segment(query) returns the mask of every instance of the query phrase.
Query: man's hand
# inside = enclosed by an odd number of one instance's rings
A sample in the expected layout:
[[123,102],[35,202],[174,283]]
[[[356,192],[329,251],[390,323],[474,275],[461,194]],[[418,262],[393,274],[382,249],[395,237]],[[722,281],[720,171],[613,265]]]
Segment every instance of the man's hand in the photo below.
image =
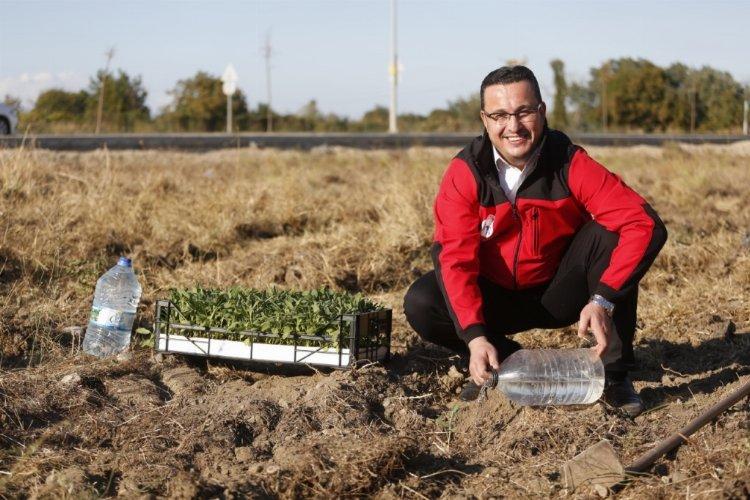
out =
[[597,342],[596,346],[592,347],[600,358],[601,358],[608,348],[613,330],[612,321],[604,308],[596,303],[590,302],[581,310],[578,331],[578,336],[582,338],[587,338],[587,331],[591,330]]
[[478,385],[482,385],[486,380],[490,378],[490,368],[497,370],[500,366],[497,349],[489,342],[485,336],[480,336],[470,341],[468,345],[470,352],[469,370],[472,380]]

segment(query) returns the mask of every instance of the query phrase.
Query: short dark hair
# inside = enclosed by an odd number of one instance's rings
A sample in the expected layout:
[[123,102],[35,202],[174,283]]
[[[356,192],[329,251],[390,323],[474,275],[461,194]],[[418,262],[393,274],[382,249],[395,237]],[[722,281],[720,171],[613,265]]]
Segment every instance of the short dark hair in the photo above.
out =
[[508,84],[523,81],[529,81],[536,97],[541,104],[542,100],[539,84],[533,72],[527,67],[519,65],[513,66],[504,66],[494,70],[487,75],[481,83],[480,92],[480,105],[482,110],[484,110],[485,97],[484,92],[488,86],[499,84]]

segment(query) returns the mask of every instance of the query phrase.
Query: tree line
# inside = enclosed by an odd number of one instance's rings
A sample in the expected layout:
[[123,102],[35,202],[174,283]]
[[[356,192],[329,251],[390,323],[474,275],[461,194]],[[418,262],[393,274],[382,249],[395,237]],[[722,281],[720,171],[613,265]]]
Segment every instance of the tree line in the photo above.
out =
[[[587,81],[567,82],[563,60],[551,60],[555,91],[548,116],[551,125],[562,130],[590,132],[736,132],[741,129],[743,117],[743,101],[750,98],[750,85],[742,85],[728,73],[710,67],[692,68],[678,62],[663,68],[645,59],[620,58],[606,61],[599,66],[591,68]],[[93,132],[100,98],[102,102],[102,132],[220,132],[226,129],[227,105],[220,78],[203,71],[179,81],[170,92],[171,103],[154,116],[146,104],[147,93],[140,76],[134,77],[121,70],[111,73],[100,70],[89,82],[88,88],[73,92],[57,89],[46,90],[39,95],[31,109],[22,110],[18,99],[6,95],[5,102],[20,109],[20,132]],[[269,115],[274,131],[303,132],[380,132],[388,130],[388,108],[377,105],[358,119],[324,113],[313,99],[295,113],[284,114],[268,108],[266,102],[250,108],[243,92],[239,89],[232,99],[233,130],[244,132],[263,132],[269,129]],[[399,114],[399,130],[407,132],[477,132],[481,129],[478,92],[463,98],[458,98],[426,114]]]

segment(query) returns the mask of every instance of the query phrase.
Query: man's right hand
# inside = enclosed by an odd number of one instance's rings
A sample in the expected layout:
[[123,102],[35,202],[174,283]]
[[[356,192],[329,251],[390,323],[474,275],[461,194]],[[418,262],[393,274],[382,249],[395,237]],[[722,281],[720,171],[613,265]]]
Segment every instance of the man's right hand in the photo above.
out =
[[497,349],[489,342],[485,336],[481,336],[471,340],[468,344],[470,352],[469,369],[472,380],[478,385],[482,385],[486,380],[490,378],[490,369],[499,370],[500,364]]

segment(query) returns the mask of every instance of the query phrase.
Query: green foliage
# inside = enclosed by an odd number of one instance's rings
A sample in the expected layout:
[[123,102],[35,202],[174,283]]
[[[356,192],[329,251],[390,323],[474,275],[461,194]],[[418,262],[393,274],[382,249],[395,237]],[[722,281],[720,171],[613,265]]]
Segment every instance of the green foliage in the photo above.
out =
[[[662,68],[644,59],[621,58],[606,61],[590,70],[588,81],[568,83],[565,78],[563,61],[556,59],[550,62],[554,74],[555,94],[549,118],[552,127],[582,131],[665,131],[738,132],[742,123],[743,98],[750,98],[750,91],[734,80],[730,74],[708,67],[697,69],[678,63]],[[117,76],[100,71],[92,78],[88,89],[75,92],[54,89],[43,92],[30,112],[20,114],[20,130],[31,124],[31,132],[51,131],[78,132],[94,130],[100,87],[104,81],[103,131],[111,132],[144,130],[201,132],[224,131],[226,126],[227,101],[219,78],[203,71],[178,82],[171,91],[172,101],[153,121],[145,104],[147,94],[139,77],[133,78],[120,69]],[[285,114],[271,110],[274,132],[387,132],[389,123],[389,109],[378,104],[356,120],[321,111],[313,98],[296,113]],[[483,129],[479,115],[480,101],[478,92],[449,102],[425,115],[410,113],[399,115],[399,130],[405,132],[462,132],[481,133]],[[244,132],[263,132],[268,130],[268,103],[260,103],[251,110],[243,92],[239,89],[232,99],[233,130]]]
[[140,327],[135,330],[137,342],[140,347],[145,348],[153,348],[155,344],[155,337],[152,331],[146,328]]
[[[343,132],[348,130],[349,126],[349,120],[331,113],[327,114],[322,113],[319,109],[316,100],[310,100],[307,104],[300,109],[298,113],[287,115],[279,115],[275,113],[273,119],[274,130],[283,130],[313,132]],[[265,131],[267,105],[261,104],[259,107],[259,117]],[[260,106],[263,106],[262,116],[260,114]]]
[[[274,338],[256,338],[257,342],[291,344],[297,334],[325,337],[326,343],[338,347],[340,332],[340,319],[343,314],[361,313],[381,310],[381,307],[359,294],[354,295],[323,288],[307,291],[288,291],[273,288],[265,291],[240,288],[232,288],[225,290],[207,289],[199,287],[192,290],[171,290],[170,300],[179,312],[177,320],[204,327],[226,329],[229,333],[221,337],[231,340],[253,341],[253,337],[241,336],[240,332],[274,334]],[[299,345],[308,345],[304,341]]]
[[33,108],[24,118],[25,123],[35,128],[44,126],[53,123],[65,122],[70,123],[83,124],[89,95],[86,91],[82,90],[78,92],[69,92],[59,89],[51,89],[41,93],[38,97]]
[[389,126],[389,109],[383,106],[377,106],[371,110],[366,112],[361,119],[357,127],[359,131],[368,132],[384,132],[388,130]]
[[743,87],[733,79],[730,74],[707,67],[693,69],[678,63],[662,68],[644,59],[621,58],[607,61],[597,68],[592,68],[589,82],[570,85],[569,97],[574,109],[571,115],[573,128],[583,131],[600,131],[606,127],[608,131],[633,130],[649,132],[657,130],[717,132],[728,131],[739,128],[742,120],[742,105]]
[[150,112],[146,104],[147,92],[144,88],[140,77],[130,77],[124,70],[119,70],[116,77],[101,70],[90,81],[87,103],[86,116],[87,123],[95,124],[96,120],[100,93],[103,85],[102,127],[102,131],[133,131],[139,122],[150,122]]
[[558,59],[554,59],[550,64],[554,73],[555,93],[553,107],[550,117],[550,122],[553,127],[562,129],[568,127],[568,119],[566,107],[566,101],[568,89],[564,73],[564,62]]
[[147,95],[140,77],[131,77],[120,69],[116,77],[101,70],[90,81],[89,89],[72,92],[59,89],[52,89],[42,92],[38,97],[31,111],[21,115],[22,127],[29,125],[33,131],[42,131],[71,129],[75,131],[92,131],[95,127],[101,87],[104,83],[102,110],[102,130],[111,132],[120,131],[132,131],[150,121],[150,112],[145,103]]
[[742,123],[742,111],[744,90],[741,84],[735,81],[729,73],[716,70],[709,67],[704,67],[693,72],[690,77],[697,96],[696,123],[698,129],[703,131],[722,130]]
[[608,105],[607,103],[608,120],[626,128],[641,129],[647,132],[651,132],[657,129],[665,130],[669,124],[670,116],[667,111],[667,102],[666,98],[667,82],[664,70],[650,62],[643,60],[622,59],[614,62],[609,66],[609,74],[600,74],[600,79],[604,78],[607,91]]
[[[466,98],[460,98],[453,101],[449,101],[447,109],[448,114],[451,118],[446,126],[440,127],[435,124],[428,126],[426,130],[465,132],[481,131],[483,127],[480,117],[480,97],[478,92]],[[428,123],[430,122],[434,112],[428,116]]]
[[[169,92],[173,98],[172,103],[159,119],[164,126],[173,130],[188,131],[226,131],[227,107],[227,97],[222,91],[222,84],[221,79],[200,70],[195,76],[179,81],[174,89]],[[234,127],[242,130],[247,128],[249,119],[246,99],[243,92],[239,88],[232,98],[232,111]]]
[[[449,101],[445,109],[435,109],[425,116],[415,114],[399,115],[399,130],[407,132],[470,132],[479,134],[484,129],[480,117],[480,101],[479,94],[477,93],[464,98]],[[385,113],[386,120],[383,131],[387,129],[387,108],[382,108]]]

